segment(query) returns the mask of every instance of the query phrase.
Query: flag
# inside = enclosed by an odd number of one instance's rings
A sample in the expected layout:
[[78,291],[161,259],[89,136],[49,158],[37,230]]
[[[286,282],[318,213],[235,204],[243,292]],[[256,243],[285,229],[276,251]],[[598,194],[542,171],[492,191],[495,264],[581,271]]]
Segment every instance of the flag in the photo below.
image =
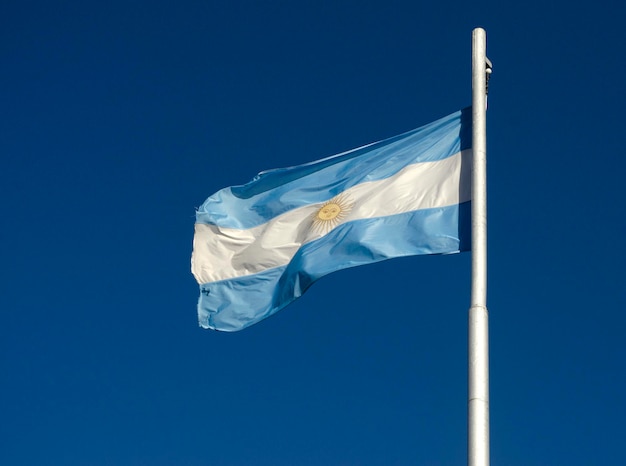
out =
[[192,271],[200,286],[198,313],[200,326],[222,331],[236,331],[247,327],[275,313],[300,296],[318,279],[334,271],[396,257],[425,254],[448,254],[470,249],[471,147],[471,109],[467,108],[412,131],[304,165],[261,172],[247,184],[222,189],[207,199],[197,212],[192,257]]

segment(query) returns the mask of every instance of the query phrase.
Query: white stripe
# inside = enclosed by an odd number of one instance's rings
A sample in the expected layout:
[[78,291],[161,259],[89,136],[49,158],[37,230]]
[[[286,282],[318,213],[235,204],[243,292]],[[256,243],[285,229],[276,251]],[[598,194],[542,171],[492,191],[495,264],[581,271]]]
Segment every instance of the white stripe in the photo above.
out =
[[[192,272],[200,284],[258,273],[271,268],[287,264],[302,245],[327,234],[313,227],[313,218],[323,203],[316,203],[292,210],[272,219],[264,224],[250,229],[242,230],[203,224],[195,224],[194,249],[192,257]],[[409,165],[392,177],[381,180],[359,184],[343,192],[354,206],[341,223],[359,219],[380,217],[418,210],[454,205],[470,200],[471,194],[469,173],[461,180],[461,166],[464,158],[466,167],[471,167],[471,149],[442,160]]]

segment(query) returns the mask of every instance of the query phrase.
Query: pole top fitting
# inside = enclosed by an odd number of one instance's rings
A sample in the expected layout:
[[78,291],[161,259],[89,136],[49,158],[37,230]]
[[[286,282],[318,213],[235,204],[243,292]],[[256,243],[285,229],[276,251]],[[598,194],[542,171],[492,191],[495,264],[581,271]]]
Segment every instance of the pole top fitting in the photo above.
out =
[[486,97],[488,95],[489,87],[489,80],[493,70],[493,66],[490,60],[486,57],[485,58],[485,63],[486,67],[485,71],[486,75],[485,86],[485,93]]

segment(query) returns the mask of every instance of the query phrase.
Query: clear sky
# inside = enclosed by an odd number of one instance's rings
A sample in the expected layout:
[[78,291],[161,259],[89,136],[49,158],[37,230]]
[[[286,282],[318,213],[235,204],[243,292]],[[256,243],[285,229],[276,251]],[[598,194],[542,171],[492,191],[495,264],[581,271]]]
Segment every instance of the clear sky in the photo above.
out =
[[239,333],[222,334],[197,327],[198,286],[189,271],[195,208],[221,187],[245,183],[261,170],[305,163],[421,126],[471,104],[471,30],[478,25],[488,30],[488,56],[494,64],[488,111],[489,278],[492,465],[626,465],[626,259],[625,161],[624,154],[626,50],[625,7],[615,2],[421,2],[411,1],[259,2],[161,1],[55,2],[5,0],[0,7],[0,193],[3,207],[0,234],[0,464],[13,465],[460,465],[466,462],[467,317],[471,254],[404,258],[335,273],[317,282],[303,297],[269,319]]

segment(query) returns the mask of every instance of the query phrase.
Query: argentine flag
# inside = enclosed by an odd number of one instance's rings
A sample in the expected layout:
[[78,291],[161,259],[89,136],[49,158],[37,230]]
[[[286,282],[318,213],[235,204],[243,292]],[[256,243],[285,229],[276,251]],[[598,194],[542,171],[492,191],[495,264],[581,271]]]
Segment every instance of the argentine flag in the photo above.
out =
[[192,272],[200,286],[198,313],[200,326],[222,331],[241,330],[275,313],[300,296],[318,279],[334,271],[396,257],[425,254],[448,254],[470,249],[471,150],[471,109],[467,108],[407,133],[304,165],[262,172],[247,184],[223,189],[208,198],[197,211],[192,259]]

